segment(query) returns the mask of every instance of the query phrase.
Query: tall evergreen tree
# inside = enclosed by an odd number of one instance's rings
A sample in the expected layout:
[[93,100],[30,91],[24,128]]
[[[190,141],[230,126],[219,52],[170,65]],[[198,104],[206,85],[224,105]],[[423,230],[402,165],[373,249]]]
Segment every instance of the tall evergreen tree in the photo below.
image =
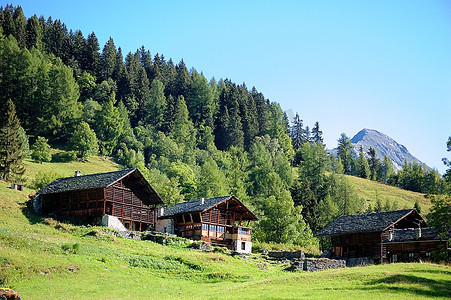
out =
[[378,158],[377,157],[376,150],[372,147],[370,147],[367,153],[368,153],[368,162],[370,170],[370,174],[371,180],[377,180],[377,173],[379,168],[380,162]]
[[363,148],[363,147],[361,144],[358,160],[358,166],[357,173],[358,171],[358,176],[365,179],[369,179],[371,174],[369,165],[364,153]]
[[42,44],[43,32],[41,24],[37,16],[35,15],[28,19],[26,26],[26,45],[29,50],[33,47],[34,47],[41,51],[43,46]]
[[214,94],[209,85],[206,79],[203,74],[199,74],[195,69],[191,76],[191,82],[189,93],[187,105],[189,112],[194,124],[197,126],[203,124],[212,128],[214,127],[214,116],[216,112],[217,108],[217,104],[214,98]]
[[104,103],[101,109],[96,117],[96,124],[95,131],[99,140],[100,152],[104,155],[111,155],[118,142],[119,137],[120,137],[124,130],[124,119],[122,119],[118,108],[113,105],[116,101],[114,92],[109,101]]
[[25,168],[23,162],[23,155],[24,141],[20,136],[20,123],[16,113],[15,106],[12,100],[10,98],[1,110],[0,114],[2,117],[0,123],[0,179],[6,180],[21,181],[23,180],[23,175],[25,172]]
[[382,176],[381,180],[383,183],[393,185],[394,183],[395,172],[393,168],[391,159],[386,155],[385,154],[382,166]]
[[146,114],[144,116],[145,119],[144,122],[151,125],[156,129],[161,129],[164,119],[164,115],[166,108],[166,98],[164,94],[164,85],[159,80],[155,79],[152,83],[148,99],[144,106]]
[[87,36],[87,51],[85,55],[86,55],[86,68],[90,73],[98,78],[100,77],[99,74],[99,68],[100,56],[99,51],[100,49],[98,40],[94,32],[93,32]]
[[100,57],[100,68],[99,72],[100,78],[98,79],[104,80],[108,80],[108,78],[113,77],[113,74],[116,69],[117,61],[117,50],[113,40],[114,39],[110,37],[104,47]]
[[351,175],[353,171],[354,165],[354,160],[352,156],[353,147],[350,138],[344,133],[342,133],[340,138],[338,140],[338,152],[337,154],[339,158],[340,158],[343,165],[344,170],[344,174]]
[[18,6],[14,9],[13,18],[15,30],[15,38],[17,39],[18,43],[21,48],[25,48],[27,46],[26,41],[27,43],[26,23],[26,19],[22,10],[21,6]]
[[293,120],[293,124],[291,127],[290,134],[294,151],[296,151],[303,146],[303,133],[304,129],[303,128],[303,120],[301,119],[300,118],[298,113],[297,112]]
[[174,126],[171,132],[170,137],[177,143],[182,146],[185,151],[193,150],[196,144],[196,130],[192,122],[189,118],[189,115],[185,100],[183,96],[178,96],[175,109],[174,120]]
[[316,121],[313,128],[312,127],[311,135],[312,141],[316,143],[323,143],[323,136],[322,138],[323,133],[320,129],[319,127],[319,123],[320,122]]

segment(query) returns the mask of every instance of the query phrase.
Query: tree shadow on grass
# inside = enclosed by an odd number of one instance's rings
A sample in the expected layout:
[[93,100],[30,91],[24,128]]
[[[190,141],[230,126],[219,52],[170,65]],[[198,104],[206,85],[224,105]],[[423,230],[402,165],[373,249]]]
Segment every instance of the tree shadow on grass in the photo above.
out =
[[368,281],[367,284],[371,286],[362,289],[375,290],[386,289],[402,294],[411,294],[419,296],[438,297],[451,297],[451,280],[439,279],[431,279],[413,275],[408,275],[398,274],[385,277],[380,279]]
[[33,210],[32,206],[32,202],[33,201],[29,200],[24,203],[21,204],[25,204],[22,208],[22,212],[23,214],[28,220],[30,224],[35,225],[33,224],[43,223],[44,217],[38,214]]
[[[416,270],[410,270],[405,272],[414,273],[425,273],[438,274],[451,275],[451,270],[420,270],[422,271]],[[433,265],[435,264],[431,263],[429,264],[433,264]]]

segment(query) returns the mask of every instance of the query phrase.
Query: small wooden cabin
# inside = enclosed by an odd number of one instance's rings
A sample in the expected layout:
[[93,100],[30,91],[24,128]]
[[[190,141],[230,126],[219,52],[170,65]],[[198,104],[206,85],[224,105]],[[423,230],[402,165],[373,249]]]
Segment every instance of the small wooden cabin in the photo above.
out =
[[315,236],[330,236],[331,240],[331,252],[333,256],[348,258],[367,257],[371,257],[377,262],[382,262],[411,261],[421,259],[430,259],[433,250],[436,250],[438,245],[445,242],[440,241],[438,234],[427,226],[426,222],[415,209],[403,209],[403,210],[344,216],[340,217],[315,234]]
[[57,179],[41,190],[37,194],[41,208],[41,213],[45,215],[52,214],[62,218],[76,218],[91,223],[98,224],[104,215],[117,217],[128,230],[144,231],[154,228],[156,220],[156,206],[164,203],[156,192],[138,169],[126,169],[118,171],[81,176],[77,170],[74,177],[63,178]]
[[159,214],[157,224],[157,231],[176,234],[178,236],[189,238],[195,240],[200,240],[208,242],[216,246],[223,246],[235,251],[245,253],[250,253],[252,245],[251,240],[251,228],[249,228],[249,222],[259,220],[237,197],[232,195],[203,199],[180,203],[166,209]]

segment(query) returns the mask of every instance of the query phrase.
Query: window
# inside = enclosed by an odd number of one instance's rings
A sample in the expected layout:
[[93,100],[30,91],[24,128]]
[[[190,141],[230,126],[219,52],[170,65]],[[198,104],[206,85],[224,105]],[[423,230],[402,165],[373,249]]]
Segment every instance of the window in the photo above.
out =
[[393,262],[397,262],[398,261],[397,258],[397,254],[393,254],[392,256],[392,260]]
[[217,231],[220,232],[224,232],[225,231],[225,227],[223,226],[217,226]]
[[246,228],[238,227],[238,233],[241,234],[245,234],[245,235],[249,234],[249,230]]
[[414,258],[415,254],[411,252],[411,253],[408,254],[409,260],[415,259]]
[[430,258],[431,256],[431,252],[426,252],[425,255],[426,257]]
[[210,231],[217,231],[217,226],[215,225],[210,225]]
[[202,229],[204,230],[208,230],[208,224],[202,224]]
[[241,250],[246,250],[246,243],[245,242],[241,242]]

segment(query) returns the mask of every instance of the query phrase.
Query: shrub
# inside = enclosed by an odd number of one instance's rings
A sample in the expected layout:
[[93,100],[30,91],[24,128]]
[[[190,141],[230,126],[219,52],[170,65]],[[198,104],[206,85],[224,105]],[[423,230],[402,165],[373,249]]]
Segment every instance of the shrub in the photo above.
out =
[[226,247],[223,247],[217,246],[213,248],[213,252],[216,253],[220,253],[229,255],[230,253],[231,255],[231,251]]
[[54,172],[43,172],[39,171],[35,178],[32,181],[30,187],[31,188],[37,191],[41,190],[43,188],[58,178],[64,177]]
[[72,243],[65,243],[61,245],[62,250],[67,253],[71,253],[76,254],[79,252],[80,247],[78,243],[70,244]]
[[31,150],[32,150],[31,157],[34,160],[41,163],[44,162],[50,162],[52,158],[51,149],[50,145],[48,143],[48,139],[44,138],[45,137],[38,136],[36,142],[32,145]]
[[64,152],[58,153],[53,155],[52,160],[52,161],[57,162],[69,162],[73,161],[77,159],[77,153],[74,151],[66,151]]

